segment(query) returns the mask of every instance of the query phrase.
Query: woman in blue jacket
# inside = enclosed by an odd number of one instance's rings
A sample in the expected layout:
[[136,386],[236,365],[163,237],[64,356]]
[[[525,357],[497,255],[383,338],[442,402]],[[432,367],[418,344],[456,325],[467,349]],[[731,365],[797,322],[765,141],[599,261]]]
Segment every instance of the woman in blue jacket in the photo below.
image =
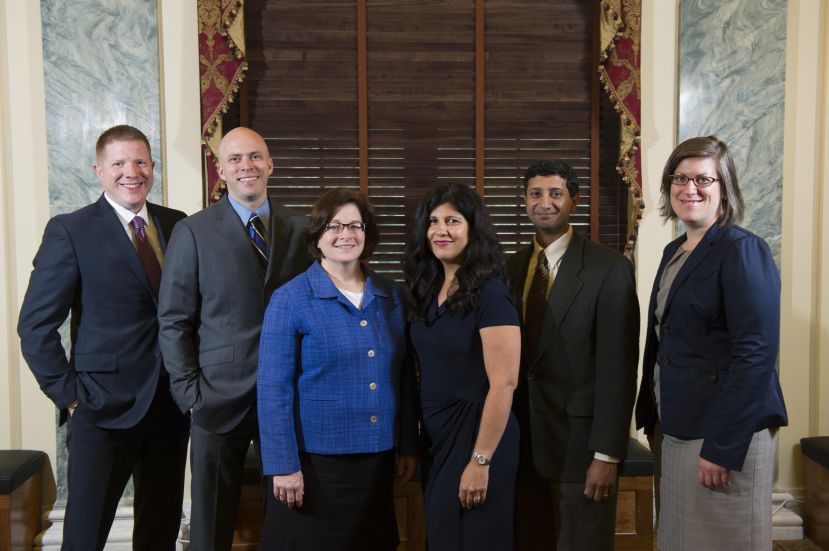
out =
[[767,244],[759,237],[736,225],[745,209],[733,161],[726,145],[714,136],[692,138],[676,147],[663,170],[661,214],[668,220],[681,220],[686,233],[666,246],[650,298],[643,378],[636,409],[637,425],[650,436],[662,435],[662,443],[654,451],[661,456],[660,501],[658,539],[660,549],[675,551],[707,549],[747,550],[771,549],[771,490],[775,451],[774,436],[778,427],[787,425],[787,417],[776,369],[779,342],[780,277]]
[[365,262],[377,243],[378,232],[371,207],[364,195],[345,189],[334,189],[321,196],[314,206],[306,230],[310,253],[317,259],[307,271],[278,289],[271,298],[262,328],[257,392],[263,471],[272,480],[273,492],[269,494],[261,549],[342,550],[392,551],[399,545],[393,499],[396,451],[401,457],[397,465],[397,477],[408,481],[414,468],[417,444],[416,423],[417,412],[414,373],[407,347],[406,318],[402,289],[391,281],[367,269]]

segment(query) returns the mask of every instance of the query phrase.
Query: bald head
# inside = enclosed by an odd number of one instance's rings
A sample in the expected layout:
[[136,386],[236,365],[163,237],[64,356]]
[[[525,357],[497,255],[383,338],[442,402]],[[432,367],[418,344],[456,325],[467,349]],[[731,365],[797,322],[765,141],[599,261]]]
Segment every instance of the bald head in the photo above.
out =
[[270,157],[266,143],[260,134],[248,128],[238,127],[230,131],[223,137],[219,149],[219,164],[218,171],[219,175],[227,184],[228,193],[237,201],[251,210],[255,210],[266,200],[268,176],[273,172],[273,163]]

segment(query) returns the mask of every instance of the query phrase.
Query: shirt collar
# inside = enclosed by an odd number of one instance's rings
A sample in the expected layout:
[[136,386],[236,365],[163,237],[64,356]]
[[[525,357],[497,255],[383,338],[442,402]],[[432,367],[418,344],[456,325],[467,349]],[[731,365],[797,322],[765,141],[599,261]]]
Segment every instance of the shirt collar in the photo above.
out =
[[146,223],[150,223],[148,213],[146,200],[139,212],[135,213],[125,208],[114,201],[104,191],[104,196],[106,200],[113,208],[124,226],[129,225],[135,216],[141,216]]
[[548,260],[548,264],[552,266],[562,258],[569,245],[573,235],[573,230],[572,226],[568,226],[567,232],[545,248],[540,245],[534,236],[533,241],[534,249],[533,253],[535,257],[543,249]]
[[252,211],[237,201],[228,192],[227,197],[230,204],[239,217],[243,224],[247,225],[249,219],[252,213],[257,214],[266,226],[269,220],[270,214],[269,200],[266,198],[264,202],[256,209]]
[[[319,261],[314,261],[307,272],[308,278],[314,293],[317,298],[335,298],[340,295],[339,291]],[[391,291],[382,279],[375,279],[372,270],[365,270],[366,282],[364,292],[364,305],[367,305],[368,297],[387,297],[391,295]]]

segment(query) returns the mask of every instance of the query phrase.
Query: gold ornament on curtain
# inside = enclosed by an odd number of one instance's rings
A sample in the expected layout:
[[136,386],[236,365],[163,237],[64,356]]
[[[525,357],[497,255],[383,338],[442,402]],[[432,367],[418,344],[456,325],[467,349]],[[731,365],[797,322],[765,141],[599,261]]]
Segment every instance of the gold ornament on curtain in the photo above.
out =
[[247,68],[245,57],[244,24],[243,9],[244,0],[198,0],[199,43],[202,139],[206,177],[206,195],[208,204],[215,202],[222,196],[225,186],[218,176],[216,165],[219,144],[222,138],[222,117],[237,94]]
[[627,240],[624,253],[632,260],[640,221],[644,207],[641,182],[640,123],[641,88],[640,63],[641,0],[602,0],[601,19],[601,53],[599,72],[604,88],[621,119],[620,151],[616,167],[628,189]]

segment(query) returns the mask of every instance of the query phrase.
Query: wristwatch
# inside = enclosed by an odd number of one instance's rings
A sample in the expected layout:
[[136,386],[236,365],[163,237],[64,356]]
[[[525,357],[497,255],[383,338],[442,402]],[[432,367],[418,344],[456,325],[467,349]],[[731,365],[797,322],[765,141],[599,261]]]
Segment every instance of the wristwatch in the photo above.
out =
[[491,462],[489,458],[473,449],[471,457],[478,464],[483,466],[490,465]]

